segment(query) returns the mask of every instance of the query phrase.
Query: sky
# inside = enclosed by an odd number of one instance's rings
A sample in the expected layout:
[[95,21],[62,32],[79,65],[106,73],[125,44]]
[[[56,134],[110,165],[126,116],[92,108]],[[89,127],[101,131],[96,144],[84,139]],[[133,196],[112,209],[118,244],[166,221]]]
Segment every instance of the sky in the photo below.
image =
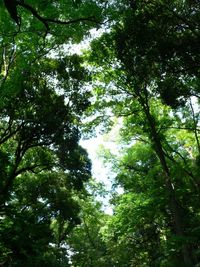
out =
[[[113,174],[109,168],[104,165],[102,160],[99,156],[98,150],[102,144],[105,148],[114,149],[115,149],[115,145],[113,142],[105,141],[102,135],[97,135],[97,137],[93,137],[89,139],[80,141],[80,145],[86,149],[88,153],[88,155],[92,163],[92,174],[93,178],[99,182],[101,182],[105,185],[105,189],[109,191],[112,189],[112,180],[114,175]],[[110,196],[109,194],[103,198],[100,197],[96,199],[100,200],[103,204],[103,208],[106,214],[112,214],[112,208],[110,204],[109,203]]]
[[[105,164],[103,161],[102,148],[102,146],[106,149],[110,150],[112,154],[117,155],[115,156],[119,155],[121,149],[118,143],[119,136],[119,132],[122,122],[120,118],[115,125],[109,133],[105,134],[96,133],[96,137],[89,138],[87,139],[83,139],[80,141],[80,145],[86,149],[88,153],[89,158],[91,159],[92,165],[92,174],[93,178],[99,182],[101,182],[105,185],[105,189],[109,191],[113,190],[112,189],[112,187],[115,177],[116,173],[113,172],[109,167],[109,163]],[[109,214],[112,214],[112,208],[110,204],[109,205],[109,200],[111,197],[111,193],[107,194],[105,198],[101,198],[97,199],[100,200],[103,204],[104,211]],[[123,189],[119,187],[114,189],[120,194],[123,193]]]

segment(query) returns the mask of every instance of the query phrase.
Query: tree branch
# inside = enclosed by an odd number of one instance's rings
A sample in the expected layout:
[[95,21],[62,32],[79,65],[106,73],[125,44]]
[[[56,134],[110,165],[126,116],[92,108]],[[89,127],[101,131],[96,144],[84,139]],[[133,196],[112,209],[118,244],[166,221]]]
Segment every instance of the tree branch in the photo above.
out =
[[38,13],[33,7],[23,2],[21,2],[17,4],[20,6],[21,6],[31,12],[33,16],[37,18],[39,21],[43,23],[46,28],[46,30],[47,34],[50,30],[49,23],[53,23],[63,25],[67,25],[84,21],[92,22],[96,23],[100,23],[96,21],[94,16],[92,16],[85,18],[80,18],[74,19],[67,21],[63,21],[56,19],[47,18],[43,17],[39,14]]
[[[34,164],[36,165],[28,166],[24,167],[20,169],[15,172],[16,177],[20,174],[21,174],[27,171],[31,171],[32,173],[36,174],[42,171],[47,170],[48,170],[48,169],[47,165],[45,168],[43,165],[39,164]],[[35,169],[38,168],[41,167],[41,169],[37,172],[36,173]]]

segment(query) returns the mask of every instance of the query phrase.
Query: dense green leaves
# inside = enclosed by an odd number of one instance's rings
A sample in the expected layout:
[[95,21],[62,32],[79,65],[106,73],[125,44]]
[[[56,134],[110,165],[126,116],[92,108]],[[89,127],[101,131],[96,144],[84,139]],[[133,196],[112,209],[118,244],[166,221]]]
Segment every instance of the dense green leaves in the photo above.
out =
[[[127,1],[30,1],[4,1],[0,3],[0,176],[0,266],[97,266],[101,267],[105,266],[161,266],[198,266],[200,261],[199,248],[199,191],[200,187],[199,172],[200,143],[199,138],[199,23],[200,13],[198,1]],[[115,177],[111,201],[113,209],[113,215],[106,215],[98,201],[93,196],[106,194],[101,189],[94,191],[94,184],[88,184],[87,190],[83,187],[91,175],[91,164],[86,152],[79,144],[81,132],[92,134],[96,128],[108,133],[119,120],[119,153],[104,151],[104,157]],[[70,47],[82,41],[89,42],[90,29],[101,28],[102,35],[91,41],[91,45],[82,57],[72,53]],[[117,193],[117,188],[121,188],[121,194]]]
[[[68,256],[66,238],[75,225],[80,223],[79,213],[80,208],[75,197],[79,190],[83,190],[84,184],[91,176],[91,164],[84,149],[79,146],[80,134],[79,126],[82,114],[89,104],[89,93],[86,88],[89,78],[87,71],[83,68],[81,59],[76,55],[72,55],[67,51],[66,42],[79,42],[88,32],[90,28],[99,23],[101,19],[98,5],[94,2],[87,3],[66,1],[2,1],[0,8],[1,17],[0,28],[0,52],[1,56],[0,65],[0,115],[1,119],[0,128],[0,172],[1,176],[0,189],[0,262],[1,266],[68,266]],[[87,7],[91,8],[89,15]]]
[[[198,48],[196,46],[199,41],[198,23],[199,9],[196,2],[180,1],[172,1],[165,3],[161,1],[153,1],[149,2],[139,1],[134,4],[125,2],[123,15],[115,20],[113,27],[92,43],[92,50],[87,56],[88,62],[92,67],[94,86],[93,92],[96,98],[93,111],[99,121],[103,112],[112,122],[112,116],[123,117],[123,123],[121,127],[121,152],[124,156],[113,159],[114,155],[110,155],[116,177],[116,183],[124,188],[125,192],[121,197],[112,200],[116,207],[111,229],[116,228],[119,240],[111,238],[117,245],[119,257],[115,263],[121,266],[193,266],[199,262],[198,253],[199,243],[191,231],[194,226],[194,221],[198,225],[198,216],[199,206],[196,198],[199,194],[199,186],[196,161],[199,154],[199,130],[198,126],[199,68]],[[142,232],[138,239],[126,244],[129,228],[131,235]],[[134,249],[130,252],[120,253],[125,247]],[[133,216],[130,220],[130,224],[126,223],[130,217],[129,208]],[[150,248],[157,247],[157,255]]]

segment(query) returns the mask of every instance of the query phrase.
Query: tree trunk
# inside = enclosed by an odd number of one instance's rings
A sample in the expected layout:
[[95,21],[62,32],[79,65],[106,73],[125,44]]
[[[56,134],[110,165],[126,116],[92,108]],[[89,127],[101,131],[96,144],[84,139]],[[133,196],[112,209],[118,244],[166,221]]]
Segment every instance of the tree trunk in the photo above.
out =
[[[164,183],[168,191],[170,201],[169,205],[172,218],[173,227],[176,235],[179,236],[184,236],[184,230],[183,224],[181,218],[182,209],[180,204],[176,197],[174,186],[172,182],[170,171],[170,170],[167,164],[161,141],[156,128],[156,124],[153,116],[151,115],[148,103],[146,99],[144,99],[140,94],[139,97],[139,101],[143,108],[143,110],[149,125],[149,132],[150,130],[149,136],[151,140],[154,145],[156,154],[159,159],[164,175],[165,179]],[[189,250],[187,245],[183,245],[181,252],[183,259],[184,263],[187,267],[192,266],[193,266],[191,257],[189,254]]]

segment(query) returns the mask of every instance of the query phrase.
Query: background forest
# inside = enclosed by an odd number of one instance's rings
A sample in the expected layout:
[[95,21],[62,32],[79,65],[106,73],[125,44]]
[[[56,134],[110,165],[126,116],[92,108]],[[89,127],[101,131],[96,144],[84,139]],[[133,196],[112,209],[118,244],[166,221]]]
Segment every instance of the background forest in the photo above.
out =
[[[185,267],[200,266],[200,140],[199,106],[200,88],[200,0],[120,0],[105,1],[84,0],[5,0],[0,2],[0,185],[0,266],[5,267],[69,267]],[[80,144],[81,137],[88,138],[95,135],[97,128],[102,134],[109,133],[116,126],[121,129],[114,138],[119,150],[116,154],[106,149],[101,149],[101,155],[115,177],[113,181],[110,203],[113,209],[113,214],[106,214],[98,197],[108,195],[107,190],[91,176],[91,162],[86,151]],[[73,52],[78,45],[83,49],[82,53]],[[121,187],[121,194],[116,189]]]

